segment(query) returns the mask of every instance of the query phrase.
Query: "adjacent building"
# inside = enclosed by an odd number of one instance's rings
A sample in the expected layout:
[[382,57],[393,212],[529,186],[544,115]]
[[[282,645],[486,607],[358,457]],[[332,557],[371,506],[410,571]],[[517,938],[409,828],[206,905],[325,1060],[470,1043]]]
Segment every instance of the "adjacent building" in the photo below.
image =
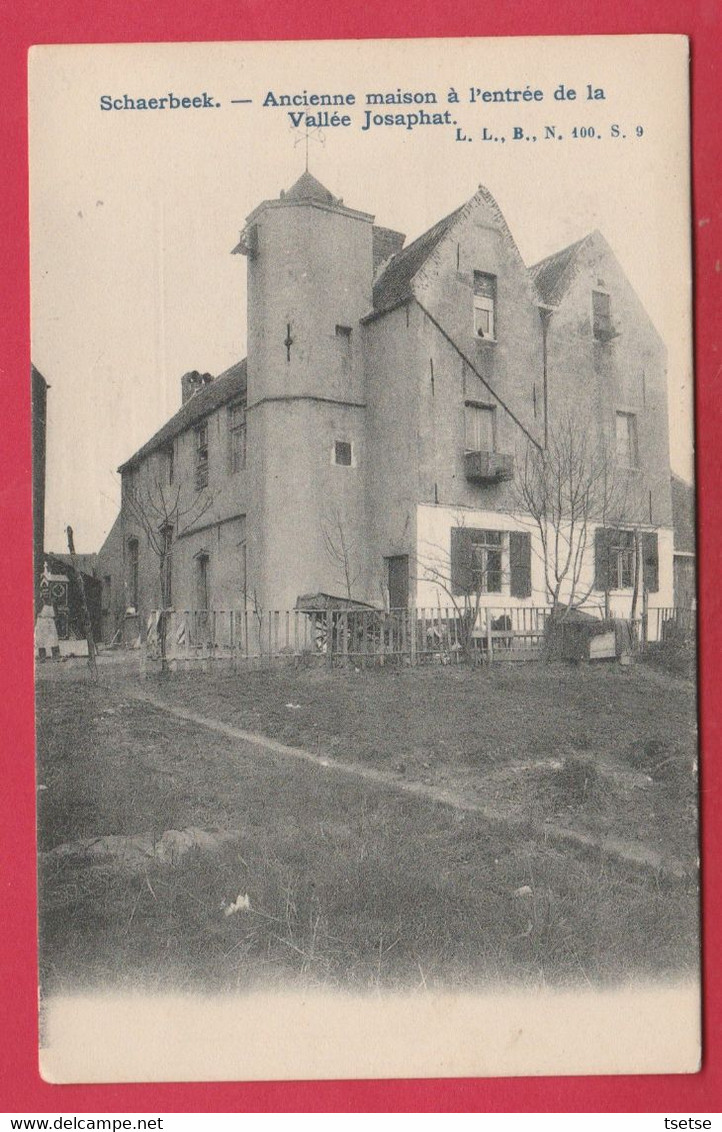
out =
[[670,481],[665,347],[610,247],[598,231],[530,268],[524,263],[497,203],[485,188],[406,247],[403,234],[377,225],[372,214],[349,207],[306,171],[290,190],[258,205],[248,217],[234,252],[245,257],[248,277],[248,357],[217,377],[192,371],[182,378],[181,409],[122,466],[122,510],[99,555],[105,639],[139,637],[150,611],[157,608],[287,610],[314,593],[390,608],[448,604],[448,595],[473,585],[481,603],[497,607],[549,603],[542,539],[522,504],[518,481],[530,454],[549,452],[560,427],[570,420],[593,448],[606,452],[623,504],[590,520],[576,599],[605,603],[620,615],[629,615],[637,578],[661,607],[673,605],[673,532]]

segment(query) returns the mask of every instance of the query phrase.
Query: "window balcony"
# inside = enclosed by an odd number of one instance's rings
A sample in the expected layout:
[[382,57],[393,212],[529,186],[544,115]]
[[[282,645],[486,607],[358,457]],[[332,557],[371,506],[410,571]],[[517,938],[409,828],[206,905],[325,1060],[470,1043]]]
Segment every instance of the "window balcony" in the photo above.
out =
[[466,451],[464,457],[466,479],[472,483],[490,485],[512,480],[514,476],[514,456],[486,451]]
[[593,327],[593,336],[595,340],[601,343],[606,344],[620,336],[621,332],[614,324],[609,317],[595,317]]

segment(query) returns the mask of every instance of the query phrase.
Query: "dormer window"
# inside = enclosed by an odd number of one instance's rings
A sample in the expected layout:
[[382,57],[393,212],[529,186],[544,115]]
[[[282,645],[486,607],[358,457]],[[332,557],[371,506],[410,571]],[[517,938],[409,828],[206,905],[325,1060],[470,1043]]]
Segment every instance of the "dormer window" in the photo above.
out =
[[495,340],[496,335],[496,276],[480,271],[474,271],[474,335],[479,338]]

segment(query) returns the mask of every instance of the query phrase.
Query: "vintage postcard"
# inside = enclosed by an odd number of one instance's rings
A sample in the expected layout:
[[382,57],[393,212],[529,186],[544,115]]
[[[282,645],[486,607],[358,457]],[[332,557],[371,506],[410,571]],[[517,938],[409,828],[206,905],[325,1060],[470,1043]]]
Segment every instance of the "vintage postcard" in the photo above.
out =
[[696,634],[692,392],[688,42],[681,36],[55,46],[34,47],[29,58],[41,1071],[52,1082],[695,1072],[701,1063],[695,650]]

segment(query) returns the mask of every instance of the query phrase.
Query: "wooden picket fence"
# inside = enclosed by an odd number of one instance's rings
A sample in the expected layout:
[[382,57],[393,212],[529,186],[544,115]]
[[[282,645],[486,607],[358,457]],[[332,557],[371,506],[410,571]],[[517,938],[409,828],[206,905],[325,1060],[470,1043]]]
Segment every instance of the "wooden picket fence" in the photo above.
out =
[[165,613],[163,625],[160,611],[153,611],[148,621],[144,654],[147,661],[159,661],[161,652],[160,636],[164,630],[166,658],[174,668],[201,660],[229,660],[236,663],[272,661],[334,665],[348,663],[363,666],[388,663],[419,664],[454,664],[470,658],[486,662],[495,657],[509,659],[534,659],[539,653],[549,610],[544,608],[481,609],[472,628],[473,615],[452,607],[389,610],[357,609],[263,611],[243,610],[174,610]]
[[[239,610],[174,610],[166,612],[162,621],[158,610],[149,617],[142,663],[157,663],[161,656],[161,637],[164,623],[166,659],[174,669],[202,661],[225,661],[237,666],[282,662],[333,667],[350,664],[360,667],[392,663],[408,665],[475,663],[534,660],[540,658],[550,607],[481,607],[476,615],[452,606],[431,608],[411,608],[386,611],[364,608],[269,611]],[[695,615],[692,610],[648,609],[646,626],[639,624],[635,637],[641,642],[662,642],[671,632],[693,632]],[[586,610],[593,616],[604,617],[602,607]]]

